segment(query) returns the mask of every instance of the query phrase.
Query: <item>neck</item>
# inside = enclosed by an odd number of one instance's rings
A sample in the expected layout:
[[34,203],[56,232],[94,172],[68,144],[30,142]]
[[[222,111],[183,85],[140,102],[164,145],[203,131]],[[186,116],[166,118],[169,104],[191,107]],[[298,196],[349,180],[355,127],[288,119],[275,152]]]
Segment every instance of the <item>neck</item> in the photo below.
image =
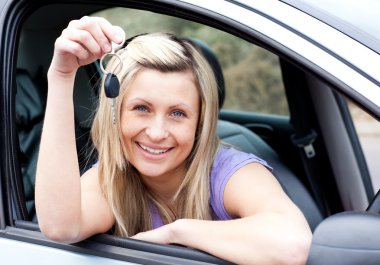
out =
[[158,197],[158,199],[165,203],[165,204],[169,206],[174,204],[172,200],[174,196],[177,192],[184,178],[185,174],[185,169],[181,167],[176,169],[175,171],[163,176],[157,177],[153,177],[145,176],[141,175],[143,181],[149,190],[151,190],[154,195]]

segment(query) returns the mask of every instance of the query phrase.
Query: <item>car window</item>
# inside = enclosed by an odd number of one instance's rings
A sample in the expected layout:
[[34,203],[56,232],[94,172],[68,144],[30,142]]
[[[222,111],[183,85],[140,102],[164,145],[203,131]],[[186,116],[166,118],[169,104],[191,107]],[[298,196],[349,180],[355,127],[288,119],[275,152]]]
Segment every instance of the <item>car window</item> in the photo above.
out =
[[[278,57],[272,53],[256,45],[230,34],[205,25],[174,17],[146,11],[118,7],[103,10],[89,15],[104,17],[112,23],[125,29],[128,38],[142,33],[162,31],[168,31],[183,37],[200,40],[206,44],[216,54],[224,74],[226,95],[223,107],[227,109],[240,110],[257,113],[289,115],[281,74]],[[53,50],[53,43],[61,31],[46,33],[46,30],[38,30],[45,27],[39,20],[34,21],[38,14],[31,17],[34,27],[27,23],[22,30],[22,38],[19,44],[19,52],[16,77],[18,90],[16,97],[16,123],[18,127],[20,150],[21,172],[23,178],[26,204],[30,219],[36,222],[34,199],[35,172],[37,163],[40,137],[42,130],[47,91],[46,74]],[[75,118],[78,125],[76,129],[78,157],[82,173],[92,165],[93,161],[89,161],[90,128],[93,115],[96,105],[97,76],[89,69],[81,68],[78,72],[78,77],[75,84],[74,95]],[[42,15],[47,15],[42,10]]]
[[349,108],[362,148],[367,164],[371,178],[374,190],[376,193],[380,188],[380,165],[378,161],[378,152],[380,149],[380,123],[374,118],[368,114],[362,109],[356,105],[351,101],[347,100]]
[[178,18],[167,16],[146,11],[136,10],[121,8],[113,8],[94,13],[93,15],[107,18],[111,22],[124,28],[128,37],[145,32],[169,31],[181,36],[185,37],[198,39],[206,43],[216,55],[219,60],[224,74],[226,95],[223,107],[227,109],[247,111],[268,114],[289,115],[288,107],[283,85],[279,60],[278,56],[258,46],[227,33],[204,25]]

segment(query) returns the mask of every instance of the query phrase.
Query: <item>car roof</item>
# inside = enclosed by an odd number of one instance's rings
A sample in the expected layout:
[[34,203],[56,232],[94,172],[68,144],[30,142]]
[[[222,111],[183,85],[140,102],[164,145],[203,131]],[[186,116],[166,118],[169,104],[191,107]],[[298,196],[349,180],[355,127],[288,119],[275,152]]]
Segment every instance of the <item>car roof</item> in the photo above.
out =
[[380,7],[380,1],[376,0],[364,0],[360,1],[354,0],[285,0],[282,1],[307,13],[329,25],[335,28],[365,45],[380,54],[380,29],[378,26],[380,23],[380,17],[379,13]]
[[[380,24],[380,16],[377,11],[380,10],[380,1],[374,0],[364,0],[360,1],[352,0],[283,0],[281,1],[302,11],[335,28],[365,45],[380,54],[380,27],[377,26]],[[66,10],[62,10],[62,17],[56,13],[52,13],[55,17],[46,24],[46,13],[42,17],[34,15],[34,19],[28,23],[27,27],[49,28],[66,25],[67,19],[67,14]],[[107,7],[100,5],[84,5],[74,11],[70,9],[69,14],[74,18],[97,11]],[[238,0],[234,3],[254,7],[254,3],[243,0]]]

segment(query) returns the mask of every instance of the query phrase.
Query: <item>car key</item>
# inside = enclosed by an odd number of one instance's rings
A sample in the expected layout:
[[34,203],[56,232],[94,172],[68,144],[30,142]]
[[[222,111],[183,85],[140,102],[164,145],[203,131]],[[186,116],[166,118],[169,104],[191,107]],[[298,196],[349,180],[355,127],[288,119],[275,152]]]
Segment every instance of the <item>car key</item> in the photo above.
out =
[[120,57],[116,54],[117,51],[123,47],[125,40],[125,34],[123,30],[123,40],[120,44],[112,43],[112,49],[110,53],[108,53],[104,54],[100,61],[100,65],[101,69],[106,76],[105,78],[104,85],[105,93],[106,97],[110,98],[112,102],[111,101],[111,105],[113,124],[116,124],[115,102],[115,98],[119,95],[120,85],[119,81],[115,73],[111,72],[106,73],[106,72],[103,65],[103,61],[106,56],[114,56],[118,59],[120,64],[118,68],[120,71],[122,68],[122,61]]
[[119,81],[116,75],[112,73],[107,73],[104,84],[104,87],[106,96],[112,100],[111,106],[112,112],[113,121],[114,125],[116,123],[115,104],[115,98],[119,95],[119,91],[120,87]]

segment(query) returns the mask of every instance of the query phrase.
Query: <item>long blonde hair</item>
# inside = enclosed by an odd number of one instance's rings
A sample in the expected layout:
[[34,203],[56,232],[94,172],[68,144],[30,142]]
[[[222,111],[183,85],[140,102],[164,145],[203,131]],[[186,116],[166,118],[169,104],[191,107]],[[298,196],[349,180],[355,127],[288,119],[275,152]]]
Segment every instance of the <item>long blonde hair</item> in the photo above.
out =
[[[218,146],[218,139],[216,133],[216,127],[218,116],[218,102],[217,85],[212,70],[207,62],[197,49],[188,41],[182,40],[170,34],[164,33],[155,33],[136,37],[123,49],[117,53],[122,60],[122,68],[118,76],[120,83],[120,94],[116,101],[115,107],[117,124],[113,125],[110,100],[106,98],[102,87],[98,106],[91,132],[93,142],[99,156],[99,163],[98,170],[100,186],[112,210],[116,220],[115,229],[115,235],[128,236],[152,229],[152,218],[151,213],[152,205],[156,206],[164,223],[173,222],[175,218],[211,219],[211,211],[209,203],[210,191],[210,171]],[[170,209],[155,196],[144,184],[138,172],[128,161],[128,154],[124,146],[120,123],[120,117],[122,100],[128,86],[139,71],[144,68],[155,69],[162,72],[191,71],[198,89],[200,98],[200,110],[194,146],[186,162],[187,172],[183,181],[173,199],[178,207],[176,217],[171,214]],[[109,62],[106,71],[118,72],[119,62],[114,59]]]

